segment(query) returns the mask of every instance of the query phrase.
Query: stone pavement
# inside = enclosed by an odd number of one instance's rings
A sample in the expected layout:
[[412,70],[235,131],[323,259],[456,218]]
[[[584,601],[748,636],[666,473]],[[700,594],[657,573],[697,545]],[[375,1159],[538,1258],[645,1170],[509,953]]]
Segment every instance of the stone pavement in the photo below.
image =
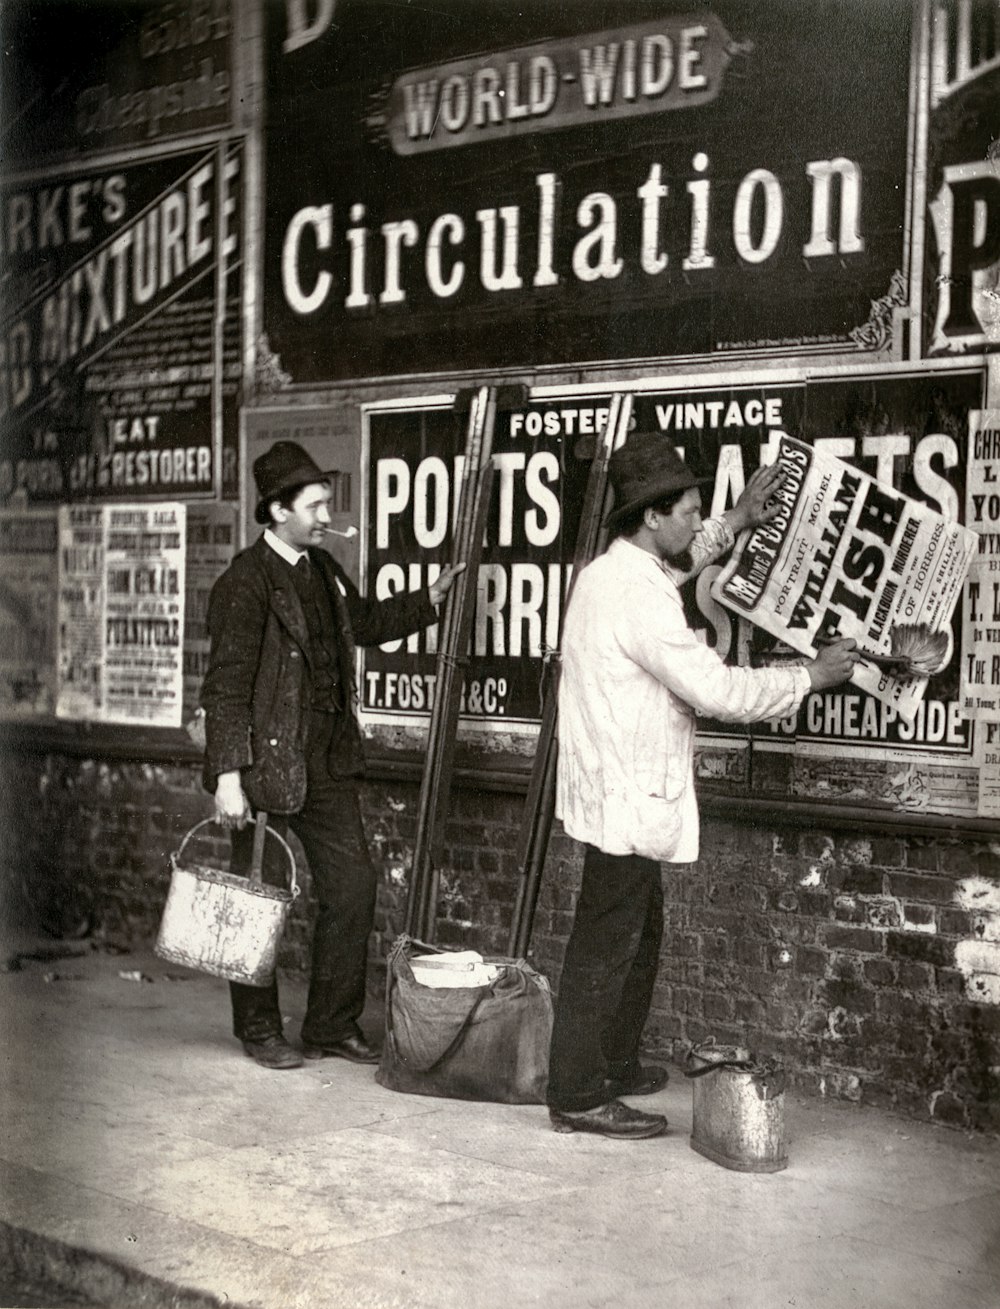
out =
[[[543,1107],[485,1105],[401,1095],[379,1088],[370,1069],[330,1059],[288,1072],[264,1071],[246,1058],[229,1034],[226,984],[166,965],[151,954],[112,956],[79,943],[77,957],[22,959],[20,969],[0,974],[0,1122],[0,1261],[56,1279],[101,1304],[191,1307],[217,1304],[289,1309],[503,1309],[517,1306],[722,1309],[1000,1309],[1000,1143],[841,1104],[786,1096],[790,1167],[777,1175],[747,1175],[724,1170],[689,1149],[691,1088],[676,1070],[666,1091],[636,1104],[666,1112],[672,1128],[665,1138],[631,1144],[551,1132]],[[282,989],[290,1037],[297,1040],[304,990],[290,982]]]

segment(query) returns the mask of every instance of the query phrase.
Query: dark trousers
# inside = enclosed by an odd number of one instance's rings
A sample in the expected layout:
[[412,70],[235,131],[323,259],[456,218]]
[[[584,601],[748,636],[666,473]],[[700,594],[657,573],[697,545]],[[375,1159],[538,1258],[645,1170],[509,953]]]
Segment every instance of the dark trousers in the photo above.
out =
[[[362,826],[357,787],[351,779],[331,777],[328,766],[328,753],[336,716],[315,712],[311,718],[307,766],[307,795],[302,811],[288,816],[269,816],[269,824],[283,835],[289,827],[300,840],[308,862],[317,909],[312,946],[311,976],[302,1034],[304,1043],[320,1046],[331,1044],[358,1032],[357,1023],[365,1002],[368,939],[373,926],[376,895],[376,877]],[[283,1033],[276,978],[265,988],[230,983],[234,1033],[238,1039],[256,1041]],[[232,869],[245,874],[250,865],[253,828],[233,833]],[[279,859],[288,860],[270,837],[266,843],[265,880],[286,881],[277,875]]]
[[663,896],[660,863],[635,855],[611,855],[586,845],[582,882],[560,981],[551,1043],[548,1094],[549,1106],[567,1112],[580,1112],[608,1102],[606,1079],[630,1079],[638,1070],[639,1044],[651,1002],[663,930]]

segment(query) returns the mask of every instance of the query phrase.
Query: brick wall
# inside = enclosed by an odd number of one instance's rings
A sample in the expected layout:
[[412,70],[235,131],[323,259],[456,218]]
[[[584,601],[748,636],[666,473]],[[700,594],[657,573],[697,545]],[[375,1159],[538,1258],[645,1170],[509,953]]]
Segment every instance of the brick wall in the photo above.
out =
[[[646,1041],[649,1052],[677,1059],[708,1034],[782,1060],[794,1084],[819,1094],[891,1108],[914,1117],[991,1132],[1000,1127],[1000,843],[855,835],[731,822],[706,815],[699,863],[665,869],[666,913],[664,950]],[[153,939],[169,882],[169,855],[188,828],[211,811],[195,767],[29,754],[3,759],[0,871],[7,923],[38,921],[49,931],[90,936],[97,947],[124,948]],[[441,879],[437,941],[504,954],[517,883],[515,848],[521,797],[466,788],[455,791]],[[366,825],[380,880],[372,981],[379,986],[378,962],[404,921],[408,870],[416,831],[417,784],[370,782],[363,793]],[[581,850],[557,828],[551,841],[531,946],[535,964],[556,982],[578,888]],[[282,966],[301,970],[308,960],[309,914],[306,893],[291,916],[282,951]]]

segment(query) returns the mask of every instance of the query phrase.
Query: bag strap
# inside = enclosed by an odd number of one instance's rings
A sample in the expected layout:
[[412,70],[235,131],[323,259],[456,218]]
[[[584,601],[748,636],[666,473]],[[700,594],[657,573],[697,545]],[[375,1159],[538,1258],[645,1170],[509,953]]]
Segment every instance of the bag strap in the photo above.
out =
[[[395,940],[390,950],[388,960],[386,994],[386,1030],[390,1032],[389,1009],[392,993],[397,981],[396,970],[398,966],[405,964],[412,980],[416,981],[413,975],[408,952],[412,949],[442,952],[441,948],[427,944],[403,932]],[[480,1005],[487,995],[492,993],[494,982],[488,986],[476,989],[480,992],[449,1044],[430,1067],[434,1067],[451,1054],[474,1018]]]

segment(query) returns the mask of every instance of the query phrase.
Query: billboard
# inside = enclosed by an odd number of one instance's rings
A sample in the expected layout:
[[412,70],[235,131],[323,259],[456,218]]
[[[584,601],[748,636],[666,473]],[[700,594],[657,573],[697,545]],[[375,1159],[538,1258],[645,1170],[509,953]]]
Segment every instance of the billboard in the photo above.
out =
[[907,3],[755,6],[720,0],[709,8],[635,0],[615,5],[542,0],[519,10],[447,0],[432,7],[373,7],[362,0],[338,0],[336,7],[272,6],[268,25],[264,319],[271,344],[295,383],[312,384],[347,378],[678,356],[878,349],[886,343],[870,322],[873,303],[903,301],[910,9]]
[[12,173],[34,171],[53,160],[159,146],[189,135],[227,129],[231,121],[233,97],[231,52],[234,21],[230,0],[169,0],[139,5],[113,0],[47,0],[43,6],[28,0],[6,0],[0,18],[5,50],[16,50],[17,58],[7,60],[0,92],[0,110],[4,124],[4,169]]
[[238,490],[236,411],[242,366],[239,275],[242,153],[239,146],[219,146],[108,169],[90,163],[60,176],[6,184],[0,190],[0,210],[5,215],[8,288],[0,328],[0,503],[64,503],[93,497],[123,499],[214,495],[219,484],[231,496]]
[[995,106],[1000,98],[1000,9],[993,0],[935,0],[931,10],[927,85],[928,117],[925,184],[929,216],[924,273],[924,351],[933,356],[961,356],[1000,348],[1000,142],[997,138]]
[[[916,521],[906,558],[921,568],[937,523],[948,523],[939,534],[964,543],[965,467],[970,415],[978,409],[982,378],[970,372],[936,376],[879,376],[689,386],[635,394],[633,423],[673,441],[698,476],[712,479],[702,496],[705,512],[718,514],[734,503],[759,463],[772,461],[788,436],[813,453],[816,465],[834,462],[890,502],[914,506],[900,532],[899,558],[910,517]],[[494,475],[485,546],[479,572],[464,715],[490,731],[538,722],[547,661],[556,653],[589,461],[608,414],[610,395],[598,393],[528,403],[498,413],[493,455]],[[362,454],[364,477],[362,584],[371,594],[385,595],[427,584],[451,557],[450,534],[464,441],[461,417],[446,408],[414,407],[371,412]],[[945,624],[951,633],[948,663],[925,682],[906,713],[858,685],[809,695],[796,718],[738,730],[766,747],[814,745],[844,753],[940,754],[971,764],[974,716],[960,698],[963,609]],[[429,712],[434,690],[436,629],[361,654],[360,705],[368,725],[417,722]],[[720,560],[685,588],[689,622],[729,662],[752,665],[771,656],[775,638],[711,595],[724,563]],[[733,726],[704,720],[700,725],[701,740],[733,740]],[[952,587],[949,604],[968,605],[968,590]],[[922,554],[916,542],[927,523],[927,540]]]

